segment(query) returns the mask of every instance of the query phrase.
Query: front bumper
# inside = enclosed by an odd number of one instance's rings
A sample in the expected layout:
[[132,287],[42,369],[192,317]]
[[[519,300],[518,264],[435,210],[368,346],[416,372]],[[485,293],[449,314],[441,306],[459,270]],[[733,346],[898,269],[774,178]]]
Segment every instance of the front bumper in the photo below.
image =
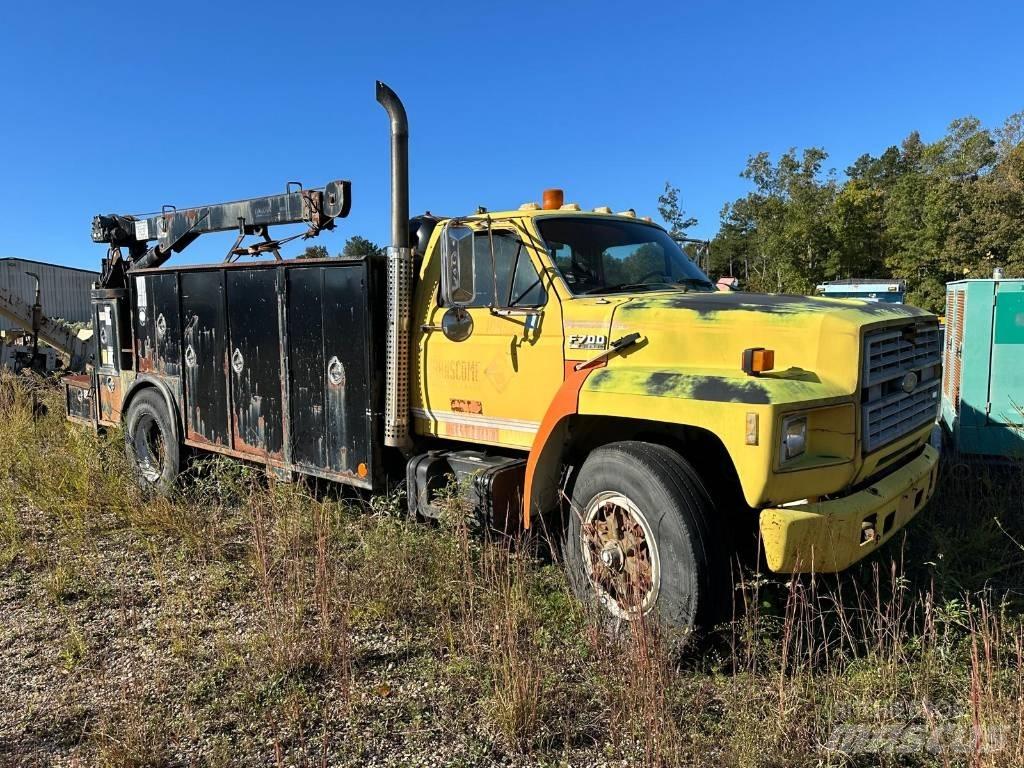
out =
[[793,506],[763,509],[760,515],[760,530],[768,566],[772,571],[784,573],[841,571],[871,553],[903,527],[930,499],[935,487],[939,454],[934,447],[926,444],[920,456],[863,490],[842,498]]

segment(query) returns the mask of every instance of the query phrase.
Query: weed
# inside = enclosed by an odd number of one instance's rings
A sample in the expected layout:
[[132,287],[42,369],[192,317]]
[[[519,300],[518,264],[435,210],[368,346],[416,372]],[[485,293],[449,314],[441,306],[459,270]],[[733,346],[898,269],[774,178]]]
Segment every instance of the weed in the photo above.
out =
[[87,657],[88,647],[85,637],[77,623],[73,618],[65,613],[65,632],[60,650],[60,658],[65,669],[70,670],[76,668]]
[[[446,493],[440,525],[407,522],[399,491],[361,504],[315,488],[271,482],[259,468],[219,458],[197,460],[172,498],[149,498],[129,481],[120,434],[95,435],[63,420],[57,392],[37,390],[49,411],[40,416],[22,382],[0,379],[0,584],[13,601],[27,600],[61,630],[39,641],[81,684],[78,695],[107,696],[110,670],[142,665],[76,748],[83,764],[147,766],[175,760],[216,766],[239,762],[308,765],[372,762],[389,749],[438,750],[438,762],[584,764],[602,761],[644,765],[748,766],[947,765],[1000,768],[1024,764],[1024,624],[1021,613],[1024,470],[944,467],[935,499],[900,539],[845,575],[807,575],[783,579],[747,572],[738,581],[734,616],[683,658],[673,637],[651,620],[626,622],[610,635],[600,618],[572,599],[562,572],[537,554],[535,541],[493,539],[470,518],[457,485]],[[104,589],[115,595],[110,631],[99,631],[90,614],[101,611]],[[139,653],[110,665],[110,648],[125,642]]]

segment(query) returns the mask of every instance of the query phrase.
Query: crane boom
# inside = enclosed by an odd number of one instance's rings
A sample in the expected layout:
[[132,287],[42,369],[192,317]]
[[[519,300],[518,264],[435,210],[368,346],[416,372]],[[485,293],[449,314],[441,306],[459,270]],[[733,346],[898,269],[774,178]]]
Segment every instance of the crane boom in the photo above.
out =
[[[318,189],[304,189],[295,182],[288,183],[285,193],[211,205],[182,209],[166,206],[161,213],[145,216],[109,214],[95,216],[92,223],[92,242],[109,244],[112,250],[127,247],[131,269],[159,267],[174,253],[182,251],[202,234],[237,230],[238,238],[227,257],[273,251],[278,258],[277,243],[269,237],[268,228],[273,225],[306,223],[310,229],[303,236],[312,237],[327,229],[333,229],[335,219],[347,216],[351,206],[351,182],[337,179]],[[244,249],[238,247],[245,235],[260,235],[265,241]]]

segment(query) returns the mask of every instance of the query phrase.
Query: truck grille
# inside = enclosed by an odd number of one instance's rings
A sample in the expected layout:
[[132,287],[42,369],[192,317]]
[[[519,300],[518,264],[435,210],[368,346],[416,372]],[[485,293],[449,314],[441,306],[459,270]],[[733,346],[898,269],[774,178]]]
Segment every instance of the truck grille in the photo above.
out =
[[[869,453],[935,420],[939,402],[941,350],[938,326],[936,321],[921,321],[871,332],[865,335],[862,380],[862,425],[864,452]],[[916,376],[916,381],[907,375],[912,373]]]

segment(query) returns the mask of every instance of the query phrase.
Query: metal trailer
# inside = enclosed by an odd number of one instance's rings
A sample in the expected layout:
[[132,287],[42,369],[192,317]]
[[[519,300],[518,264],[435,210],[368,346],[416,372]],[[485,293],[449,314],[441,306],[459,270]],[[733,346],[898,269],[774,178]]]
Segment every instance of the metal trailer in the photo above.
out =
[[906,285],[903,280],[853,279],[829,281],[817,286],[816,290],[819,295],[829,298],[847,298],[858,299],[866,301],[888,303],[903,303],[906,291]]
[[941,422],[953,448],[960,453],[1007,457],[1024,457],[1024,279],[974,279],[947,283],[946,326],[944,353]]

